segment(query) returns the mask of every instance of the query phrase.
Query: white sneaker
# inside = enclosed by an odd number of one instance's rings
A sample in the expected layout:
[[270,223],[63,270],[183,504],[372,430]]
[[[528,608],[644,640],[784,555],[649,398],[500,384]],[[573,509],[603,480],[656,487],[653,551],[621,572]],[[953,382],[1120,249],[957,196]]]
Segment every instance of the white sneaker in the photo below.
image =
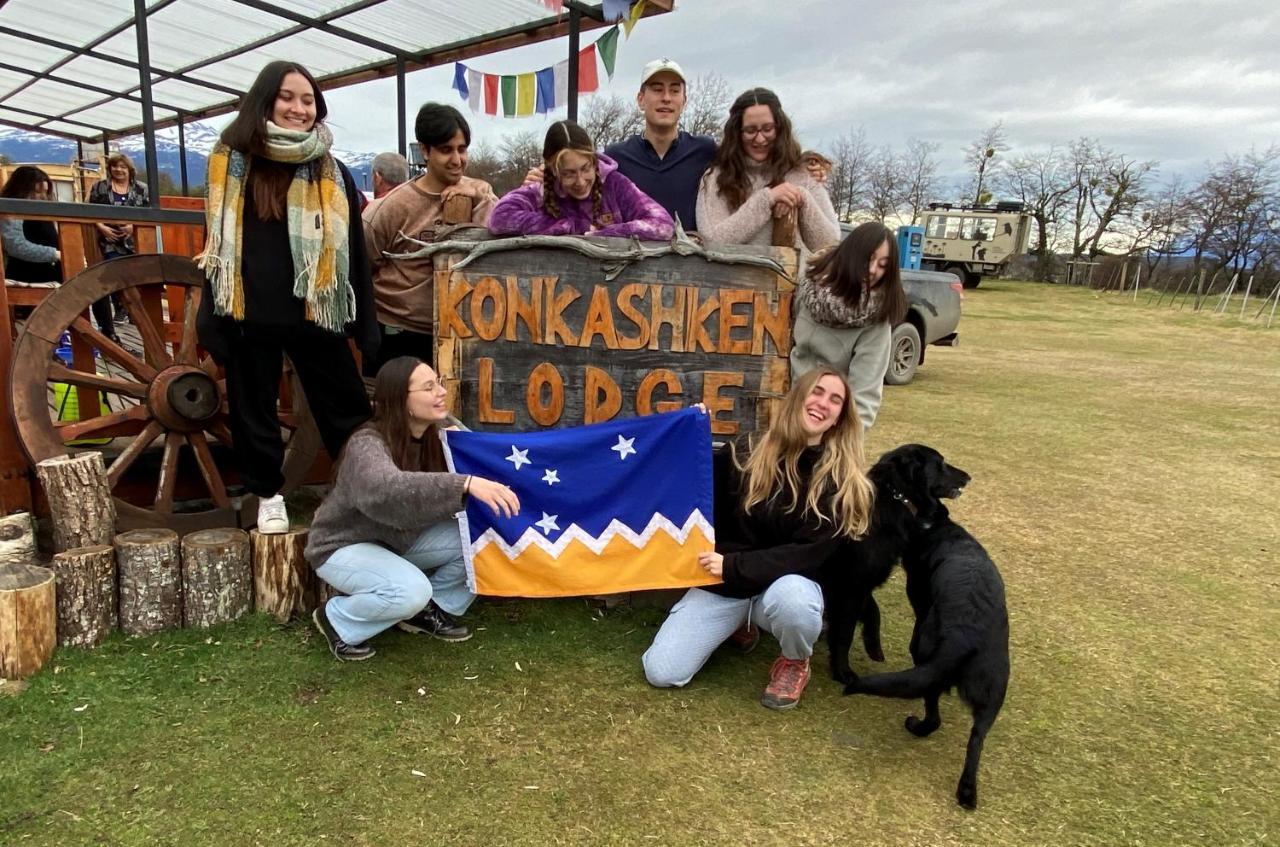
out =
[[280,534],[287,533],[290,528],[289,520],[284,499],[278,494],[271,498],[260,498],[257,519],[257,528],[260,534]]

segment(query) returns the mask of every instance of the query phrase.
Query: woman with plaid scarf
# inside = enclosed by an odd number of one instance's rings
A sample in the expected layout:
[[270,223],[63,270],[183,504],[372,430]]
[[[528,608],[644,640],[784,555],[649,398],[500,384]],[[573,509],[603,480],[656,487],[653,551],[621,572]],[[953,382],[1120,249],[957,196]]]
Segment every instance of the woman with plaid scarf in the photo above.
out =
[[226,370],[232,437],[247,491],[259,497],[258,531],[284,533],[290,526],[281,494],[283,451],[277,410],[283,355],[289,355],[329,455],[337,457],[351,432],[370,417],[370,406],[346,336],[354,336],[364,356],[376,355],[378,333],[355,184],[348,170],[329,153],[333,137],[323,122],[328,112],[324,98],[311,73],[296,63],[276,60],[264,68],[242,100],[237,117],[226,127],[209,161],[206,248],[196,259],[208,276],[198,323],[200,342]]

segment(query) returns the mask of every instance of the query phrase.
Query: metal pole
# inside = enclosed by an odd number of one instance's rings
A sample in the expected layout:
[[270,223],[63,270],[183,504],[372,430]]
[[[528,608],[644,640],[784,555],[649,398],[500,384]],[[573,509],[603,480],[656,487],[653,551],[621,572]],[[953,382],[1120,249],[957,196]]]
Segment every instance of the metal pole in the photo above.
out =
[[396,66],[397,70],[396,77],[397,95],[398,129],[398,151],[403,156],[408,157],[407,133],[406,96],[405,61],[401,55],[397,60]]
[[104,157],[110,155],[110,150],[109,137],[107,131],[103,129],[102,139],[103,155]]
[[185,141],[185,125],[184,114],[179,113],[178,118],[178,135],[180,159],[180,176],[181,188],[183,196],[188,196],[189,192],[187,163]]
[[156,151],[155,124],[151,85],[151,70],[149,56],[149,44],[147,30],[147,15],[146,0],[134,0],[135,25],[140,82],[140,91],[144,131],[145,157],[147,172],[147,183],[151,207],[159,208],[159,175]]
[[568,74],[567,115],[568,119],[576,121],[578,112],[578,61],[580,46],[580,23],[581,13],[575,8],[571,7],[569,14],[569,61]]

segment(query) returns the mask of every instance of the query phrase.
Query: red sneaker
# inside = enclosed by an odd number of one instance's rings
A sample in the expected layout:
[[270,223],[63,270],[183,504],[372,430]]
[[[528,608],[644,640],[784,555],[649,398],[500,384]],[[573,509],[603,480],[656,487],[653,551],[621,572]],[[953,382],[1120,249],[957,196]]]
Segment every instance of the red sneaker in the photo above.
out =
[[780,656],[771,667],[770,681],[761,700],[762,705],[775,710],[788,710],[797,705],[810,678],[810,666],[809,659],[795,660]]

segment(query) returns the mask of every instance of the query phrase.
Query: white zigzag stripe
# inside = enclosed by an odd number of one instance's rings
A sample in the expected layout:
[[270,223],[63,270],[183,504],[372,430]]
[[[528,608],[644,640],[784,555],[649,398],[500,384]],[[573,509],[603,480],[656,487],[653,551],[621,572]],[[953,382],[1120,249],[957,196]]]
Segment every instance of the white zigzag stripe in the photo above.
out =
[[497,545],[509,559],[515,559],[530,546],[536,545],[553,558],[557,558],[572,541],[577,540],[599,556],[615,537],[621,536],[637,547],[643,547],[659,529],[681,543],[685,542],[693,528],[699,528],[705,536],[714,543],[714,528],[696,508],[688,517],[683,527],[676,527],[666,516],[656,512],[643,531],[639,534],[615,518],[598,538],[590,535],[575,523],[570,525],[553,544],[540,531],[532,527],[526,530],[514,545],[509,545],[491,528],[485,531],[471,546],[471,556],[477,555],[490,544]]

